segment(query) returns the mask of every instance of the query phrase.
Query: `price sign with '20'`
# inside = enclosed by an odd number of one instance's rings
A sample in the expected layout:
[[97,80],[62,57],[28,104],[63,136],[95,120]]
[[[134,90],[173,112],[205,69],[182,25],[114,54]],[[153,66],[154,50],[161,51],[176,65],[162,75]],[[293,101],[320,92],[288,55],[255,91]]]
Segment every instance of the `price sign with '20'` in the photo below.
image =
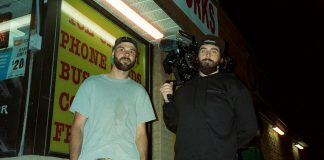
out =
[[24,76],[25,72],[27,54],[28,46],[28,37],[26,36],[22,36],[24,37],[14,38],[14,45],[12,49],[7,49],[6,53],[1,53],[0,58],[1,56],[0,71],[0,80],[13,78],[21,76]]

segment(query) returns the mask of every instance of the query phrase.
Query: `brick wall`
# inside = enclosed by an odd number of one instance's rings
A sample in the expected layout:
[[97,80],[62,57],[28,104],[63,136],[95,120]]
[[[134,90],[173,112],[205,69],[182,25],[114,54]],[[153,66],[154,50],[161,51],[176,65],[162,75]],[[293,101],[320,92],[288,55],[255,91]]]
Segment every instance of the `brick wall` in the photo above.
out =
[[291,138],[290,135],[286,134],[284,135],[280,135],[273,130],[271,124],[265,119],[261,118],[259,123],[261,124],[260,127],[260,135],[259,137],[260,147],[264,157],[264,160],[300,160],[299,154],[299,150],[294,146]]
[[160,52],[156,45],[154,48],[153,59],[153,69],[152,67],[153,73],[152,77],[153,83],[153,104],[156,114],[158,120],[154,122],[153,121],[152,130],[152,159],[155,160],[173,160],[174,154],[174,149],[173,151],[174,146],[175,136],[172,132],[168,131],[163,121],[163,113],[162,106],[164,101],[162,95],[161,95],[159,90],[161,85],[168,79],[173,78],[169,75],[165,74],[162,63],[166,55],[167,54],[161,53]]

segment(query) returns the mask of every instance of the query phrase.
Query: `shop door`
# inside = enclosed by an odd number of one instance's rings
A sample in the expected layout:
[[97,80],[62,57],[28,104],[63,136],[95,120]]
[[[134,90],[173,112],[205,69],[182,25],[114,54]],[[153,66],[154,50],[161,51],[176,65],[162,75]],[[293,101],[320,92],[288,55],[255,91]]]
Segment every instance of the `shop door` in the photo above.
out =
[[30,27],[31,18],[32,0],[1,0],[0,3],[0,157],[3,157],[13,155],[17,155],[19,151],[23,129],[26,97],[27,92],[28,72],[29,57],[28,56],[28,47]]

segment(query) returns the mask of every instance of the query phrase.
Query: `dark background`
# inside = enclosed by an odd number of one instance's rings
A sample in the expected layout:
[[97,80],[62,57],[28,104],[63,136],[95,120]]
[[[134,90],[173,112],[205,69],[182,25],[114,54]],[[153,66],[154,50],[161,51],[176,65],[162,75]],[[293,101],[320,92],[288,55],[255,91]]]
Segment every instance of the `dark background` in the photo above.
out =
[[220,0],[220,6],[222,7],[246,40],[251,49],[250,53],[266,78],[266,98],[269,102],[271,110],[288,126],[288,128],[298,134],[309,146],[305,151],[312,155],[312,159],[324,158],[324,123],[324,113],[322,108],[324,107],[324,95],[323,78],[324,74],[323,57],[324,36],[323,32],[324,14],[324,0],[277,0],[273,1],[251,0]]

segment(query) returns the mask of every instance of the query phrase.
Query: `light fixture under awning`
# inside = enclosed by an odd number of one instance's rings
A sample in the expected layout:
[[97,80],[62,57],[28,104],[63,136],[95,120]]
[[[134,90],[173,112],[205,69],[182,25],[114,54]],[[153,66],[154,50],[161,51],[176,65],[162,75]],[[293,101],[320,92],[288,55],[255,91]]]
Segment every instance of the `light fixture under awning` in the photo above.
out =
[[278,134],[283,135],[285,134],[281,129],[275,126],[272,128],[272,129],[276,131]]
[[164,35],[158,30],[143,18],[126,4],[123,1],[119,0],[105,0],[105,1],[121,13],[131,21],[134,23],[144,31],[154,38],[155,39],[159,39],[163,38]]
[[305,148],[301,145],[297,143],[295,145],[297,148],[302,150],[303,149]]

